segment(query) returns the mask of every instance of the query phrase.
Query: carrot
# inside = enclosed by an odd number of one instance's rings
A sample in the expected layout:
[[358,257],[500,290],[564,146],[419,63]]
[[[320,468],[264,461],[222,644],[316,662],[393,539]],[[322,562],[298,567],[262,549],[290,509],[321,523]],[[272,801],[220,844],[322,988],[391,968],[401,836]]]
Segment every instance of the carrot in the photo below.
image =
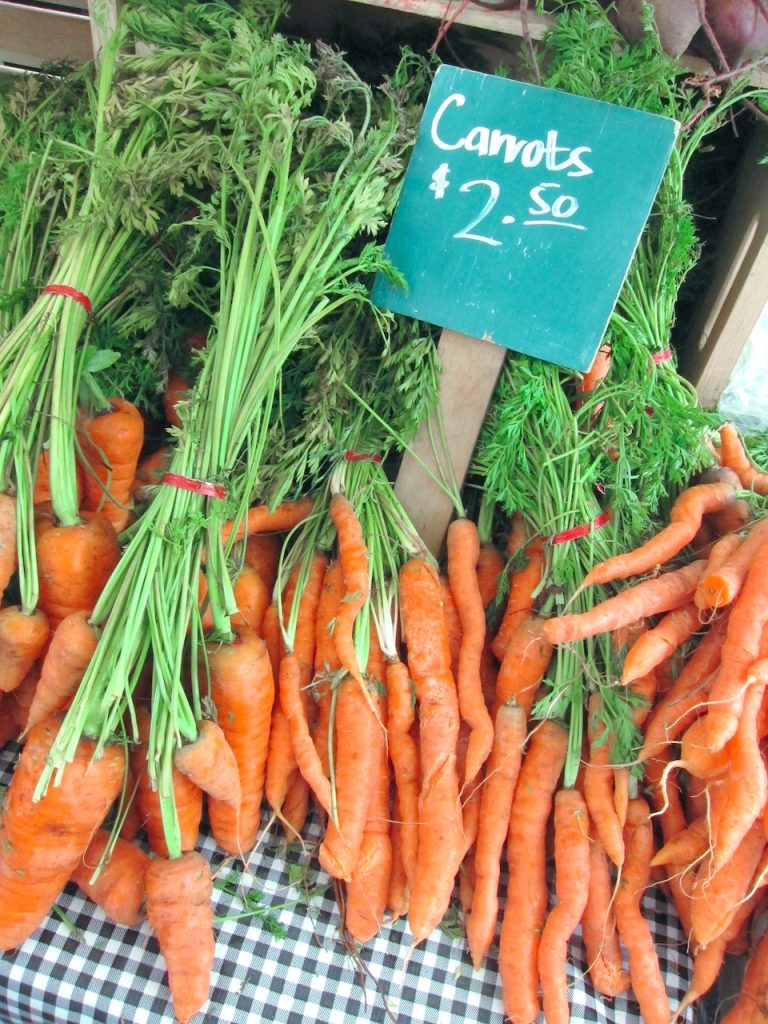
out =
[[98,633],[90,623],[88,611],[77,611],[63,619],[56,628],[43,662],[37,689],[29,710],[27,729],[66,706],[74,694],[94,653],[98,639]]
[[[348,886],[345,913],[345,925],[350,935],[359,943],[368,942],[380,929],[390,889],[390,878],[392,867],[392,845],[390,835],[390,816],[389,801],[390,779],[385,730],[380,726],[376,734],[367,816],[357,861]],[[374,640],[367,668],[368,676],[375,678],[384,674],[383,665],[375,665],[380,655],[378,643]],[[376,701],[376,709],[382,724],[387,725],[387,702],[379,695]],[[372,639],[376,635],[372,629]]]
[[589,974],[593,985],[598,992],[610,999],[623,994],[629,989],[629,978],[622,964],[622,956],[618,938],[613,901],[613,885],[607,856],[592,823],[591,829],[589,880],[587,898],[581,919],[583,940],[586,953]]
[[169,425],[175,427],[181,427],[182,423],[176,407],[180,402],[188,400],[191,386],[187,377],[178,370],[171,370],[168,375],[162,403],[164,415]]
[[492,542],[482,542],[480,547],[477,565],[477,581],[481,596],[483,607],[487,608],[496,596],[500,577],[504,567],[504,559],[498,548]]
[[734,603],[744,584],[748,571],[768,537],[768,519],[762,519],[753,526],[745,538],[730,555],[713,567],[707,567],[698,584],[695,597],[696,604],[701,609],[710,609],[721,608]]
[[566,971],[568,941],[581,920],[588,897],[590,862],[589,820],[585,803],[577,789],[563,789],[555,796],[554,823],[554,841],[557,903],[547,917],[541,936],[538,952],[538,968],[542,989],[542,1005],[547,1024],[566,1024],[569,1019],[568,985]]
[[629,650],[624,660],[621,682],[625,685],[646,674],[658,666],[701,628],[698,608],[692,601],[668,613],[657,626],[644,633]]
[[207,719],[198,722],[198,734],[195,740],[178,748],[174,755],[174,766],[210,797],[224,804],[228,804],[237,812],[241,803],[242,795],[238,763],[222,728],[214,721]]
[[275,586],[282,543],[282,539],[278,534],[270,533],[253,533],[246,541],[244,552],[244,561],[247,566],[259,573],[270,595]]
[[276,606],[273,602],[266,608],[262,621],[261,634],[268,651],[274,679],[278,676],[280,658],[281,638],[279,614]]
[[478,776],[493,746],[494,726],[485,704],[480,675],[480,665],[485,638],[485,617],[482,598],[477,579],[477,568],[480,551],[480,543],[476,523],[462,517],[450,523],[447,533],[447,567],[449,583],[460,617],[462,630],[457,679],[460,714],[471,730],[465,768],[464,785],[471,785]]
[[9,605],[0,609],[0,692],[8,693],[18,687],[41,654],[48,639],[50,630],[48,620],[45,614],[39,610],[27,613],[19,605]]
[[711,514],[707,517],[718,536],[722,537],[742,530],[751,521],[752,513],[749,502],[744,498],[735,500],[730,506]]
[[730,423],[722,424],[719,432],[720,436],[720,448],[719,452],[721,464],[734,470],[744,488],[762,495],[768,494],[768,474],[760,471],[752,463],[744,447],[736,427]]
[[[583,406],[585,398],[598,388],[601,382],[607,377],[610,370],[612,359],[611,345],[607,343],[600,346],[588,371],[583,374],[578,394],[573,403],[573,407],[576,411]],[[598,416],[603,407],[603,403],[597,403],[592,413],[593,420]]]
[[14,497],[4,492],[0,492],[0,598],[4,593],[17,568],[17,518],[16,501]]
[[95,758],[96,743],[85,737],[79,742],[72,761],[65,765],[58,785],[50,784],[44,796],[35,802],[34,793],[61,724],[57,716],[39,724],[31,730],[6,793],[0,835],[0,905],[4,909],[0,921],[0,949],[8,950],[16,947],[34,932],[49,911],[85,852],[94,831],[100,826],[123,784],[126,753],[121,745],[108,745],[101,757]]
[[392,814],[393,818],[390,831],[392,858],[389,888],[387,896],[387,906],[392,916],[394,922],[407,914],[408,908],[410,885],[406,876],[401,855],[400,838],[401,834],[399,805],[396,792],[393,799]]
[[16,722],[13,706],[13,700],[12,696],[0,695],[0,750],[2,750],[9,741],[16,738],[19,733],[19,728]]
[[601,584],[642,574],[664,564],[691,542],[699,528],[704,515],[723,509],[734,502],[736,493],[733,487],[725,483],[712,483],[691,486],[682,492],[673,504],[670,514],[670,523],[646,543],[630,552],[613,557],[593,567],[584,580],[580,589],[595,584]]
[[553,647],[544,634],[545,620],[537,615],[526,613],[509,639],[496,680],[496,691],[495,708],[499,707],[508,700],[512,698],[525,709],[526,714],[530,714],[535,696],[552,658]]
[[386,677],[388,704],[388,748],[394,773],[398,806],[398,831],[399,853],[409,889],[414,885],[418,853],[419,749],[411,731],[415,721],[415,692],[406,665],[398,660],[387,664]]
[[502,661],[508,644],[513,633],[526,613],[532,609],[535,601],[535,593],[541,581],[545,564],[545,556],[544,537],[534,537],[524,550],[527,561],[525,567],[511,575],[509,583],[509,591],[503,618],[496,635],[492,642],[492,650],[498,660]]
[[547,907],[546,866],[546,830],[555,790],[563,767],[567,748],[568,731],[554,721],[545,720],[532,734],[529,748],[523,760],[510,816],[507,846],[509,878],[500,942],[499,965],[505,1014],[520,1024],[532,1024],[539,1012],[538,985],[538,947]]
[[642,798],[630,800],[625,838],[626,855],[622,873],[622,884],[618,887],[615,898],[616,921],[621,940],[628,952],[630,982],[645,1024],[668,1024],[670,1017],[669,1002],[653,938],[641,910],[641,901],[650,879],[650,864],[653,854],[653,836],[649,807]]
[[737,998],[727,1013],[719,1019],[722,1024],[756,1024],[765,1019],[768,1012],[766,1008],[766,986],[765,979],[768,972],[768,932],[764,932],[749,958]]
[[33,702],[40,676],[40,665],[38,660],[27,674],[21,684],[5,698],[8,703],[19,733],[23,732],[27,725],[30,707]]
[[133,840],[143,828],[143,820],[137,804],[136,796],[138,788],[135,776],[129,759],[127,767],[123,802],[119,809],[123,817],[119,833],[120,837],[129,842]]
[[223,542],[238,541],[255,533],[266,533],[279,532],[291,529],[308,516],[312,512],[313,504],[312,498],[302,498],[295,501],[285,501],[272,510],[266,505],[253,506],[248,511],[246,517],[238,522],[233,532],[234,523],[230,521],[224,524],[222,531]]
[[[43,448],[40,454],[36,473],[32,500],[35,505],[51,502],[50,477],[50,456],[49,449]],[[76,464],[77,501],[79,507],[82,502],[83,492],[83,471],[80,465]]]
[[720,671],[711,688],[706,714],[690,726],[687,733],[692,745],[711,751],[719,751],[736,731],[747,687],[747,671],[761,655],[760,645],[764,627],[768,621],[768,574],[764,569],[768,555],[768,534],[756,553],[739,597],[731,609],[725,639],[722,646]]
[[114,397],[109,400],[110,409],[81,419],[78,424],[78,436],[85,465],[84,482],[84,509],[99,512],[111,523],[118,535],[129,523],[131,491],[144,441],[144,422],[139,410],[124,398]]
[[346,592],[343,602],[339,606],[334,633],[334,641],[339,659],[342,665],[354,678],[360,686],[364,685],[362,673],[357,661],[353,636],[353,629],[356,617],[367,601],[370,587],[368,551],[363,538],[361,526],[352,503],[342,494],[336,492],[331,499],[329,513],[336,530],[339,555],[343,573]]
[[[135,801],[150,847],[155,854],[162,857],[168,856],[158,791],[153,788],[147,764],[147,745],[150,728],[150,716],[147,708],[139,707],[136,712],[139,742],[132,750],[130,756],[130,767],[137,784]],[[181,837],[181,847],[183,851],[193,850],[197,842],[202,814],[202,790],[174,767],[172,771],[172,788]]]
[[697,870],[691,893],[691,916],[693,937],[698,944],[704,946],[721,936],[732,920],[740,903],[746,896],[765,847],[765,837],[761,820],[755,820],[728,861],[713,870],[710,859],[705,859]]
[[166,962],[175,1015],[180,1024],[186,1024],[205,1004],[208,998],[215,948],[213,928],[212,883],[209,864],[202,854],[193,851],[171,860],[159,859],[153,860],[146,874],[146,899],[148,920]]
[[145,882],[146,874],[151,862],[150,857],[139,847],[119,838],[98,877],[92,882],[94,873],[100,862],[110,839],[109,831],[100,829],[94,836],[70,878],[88,897],[102,909],[108,918],[127,927],[137,928],[144,916]]
[[450,668],[455,680],[458,674],[459,661],[462,639],[462,625],[457,604],[450,587],[448,579],[440,575],[441,595],[444,617],[448,633],[448,638],[451,663]]
[[526,737],[527,721],[525,711],[513,701],[502,705],[496,713],[494,742],[488,763],[485,782],[482,790],[478,832],[474,862],[475,872],[474,890],[466,928],[468,944],[474,968],[480,967],[494,939],[498,914],[498,888],[500,873],[500,859],[505,840]]
[[690,864],[696,861],[708,851],[710,845],[709,824],[707,817],[702,817],[693,820],[690,825],[674,836],[655,854],[651,861],[652,867],[674,864]]
[[48,617],[52,630],[71,613],[78,611],[92,611],[104,586],[119,560],[120,550],[115,531],[111,523],[99,513],[87,511],[81,513],[82,522],[78,525],[57,528],[48,516],[38,516],[36,520],[36,545],[39,585],[39,607]]
[[416,558],[405,563],[399,574],[401,610],[409,671],[414,683],[419,712],[419,734],[421,765],[421,787],[419,797],[418,861],[409,905],[409,925],[416,944],[426,938],[441,921],[449,905],[455,877],[465,850],[456,755],[459,729],[459,712],[455,683],[450,670],[450,652],[438,574],[426,561]]
[[719,802],[711,822],[713,846],[711,867],[714,872],[729,860],[754,820],[760,816],[768,798],[768,780],[763,759],[757,739],[757,719],[768,680],[768,661],[764,660],[754,665],[748,678],[750,682],[736,732],[727,745],[730,766],[723,787],[723,799]]
[[[469,890],[467,866],[471,863],[479,825],[480,799],[484,780],[480,777],[465,784],[461,792],[462,814],[462,826],[464,835],[465,851],[461,863],[465,895]],[[467,756],[471,738],[471,729],[463,719],[459,726],[459,735],[457,743],[457,772],[460,780],[465,777]]]
[[337,559],[330,562],[325,572],[322,589],[318,603],[315,626],[315,673],[313,681],[313,691],[317,706],[317,718],[312,737],[325,777],[329,775],[329,728],[332,692],[331,676],[342,667],[336,651],[333,635],[337,610],[345,592],[341,563]]
[[265,644],[258,636],[243,629],[232,644],[209,645],[209,662],[211,677],[211,695],[219,724],[235,757],[239,772],[241,795],[239,807],[234,809],[230,796],[226,801],[209,797],[208,808],[212,834],[218,845],[228,853],[243,856],[254,844],[260,827],[260,811],[269,742],[269,727],[275,694],[275,687],[270,660]]
[[160,484],[164,475],[169,471],[173,456],[173,449],[169,446],[164,446],[156,450],[139,462],[131,487],[131,496],[143,500],[145,488],[155,486]]
[[552,644],[563,644],[612,630],[643,617],[667,612],[680,607],[690,601],[705,563],[700,559],[682,568],[636,584],[617,595],[595,605],[587,613],[562,615],[548,620],[544,627],[544,635]]
[[237,629],[247,628],[260,635],[264,614],[270,602],[271,597],[270,592],[264,580],[258,572],[246,564],[238,575],[233,585],[233,592],[238,611],[231,619],[232,626]]
[[699,643],[670,689],[654,707],[645,725],[644,741],[638,756],[640,762],[652,758],[670,742],[676,739],[695,718],[699,710],[703,710],[711,677],[720,664],[722,644],[725,638],[727,626],[727,616],[715,621]]
[[[274,702],[269,731],[268,750],[265,779],[265,795],[268,803],[277,818],[283,820],[282,809],[295,777],[299,773],[294,755],[290,724],[281,709],[278,701]],[[298,666],[295,672],[298,676]],[[277,673],[281,671],[280,665]]]
[[338,686],[333,727],[335,743],[335,814],[331,814],[331,808],[326,808],[331,816],[318,855],[321,867],[334,877],[350,882],[359,857],[371,796],[370,786],[375,774],[378,747],[381,739],[381,725],[371,705],[376,693],[365,693],[356,679],[348,674]]
[[589,762],[585,765],[583,780],[585,801],[598,836],[609,858],[618,868],[623,864],[625,853],[622,827],[617,814],[614,799],[611,751],[613,737],[606,723],[600,717],[602,701],[599,691],[590,696],[588,703],[588,714]]
[[284,799],[281,808],[280,819],[289,838],[298,836],[305,823],[309,808],[309,787],[298,769],[294,769],[289,776]]

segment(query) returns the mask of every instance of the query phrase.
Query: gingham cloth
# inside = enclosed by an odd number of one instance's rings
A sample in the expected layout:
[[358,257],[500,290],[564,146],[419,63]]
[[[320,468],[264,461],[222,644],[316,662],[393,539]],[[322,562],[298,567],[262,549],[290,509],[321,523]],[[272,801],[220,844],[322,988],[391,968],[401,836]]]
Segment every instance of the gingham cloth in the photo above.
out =
[[[252,917],[218,924],[210,1001],[193,1023],[274,1021],[283,1024],[350,1024],[364,1021],[373,1024],[461,1024],[504,1021],[495,948],[484,969],[474,972],[463,939],[437,932],[405,960],[411,937],[403,920],[387,926],[361,950],[358,964],[340,941],[338,912],[331,887],[310,901],[273,910],[286,935],[275,939],[262,921]],[[172,1024],[173,1016],[163,960],[145,922],[138,931],[116,926],[70,883],[57,903],[68,923],[52,912],[36,933],[15,950],[0,957],[0,1022],[9,1024]],[[250,867],[255,877],[243,876],[240,866],[225,866],[220,876],[260,891],[265,908],[278,908],[303,898],[292,882],[305,866],[321,888],[329,879],[316,870],[316,860],[298,848],[285,850],[276,837],[272,846],[258,851]],[[653,931],[672,1006],[676,1007],[686,988],[691,968],[680,925],[662,893],[654,886],[647,893],[643,909]],[[586,961],[578,934],[570,943],[571,1020],[609,1024],[640,1024],[639,1009],[633,1000],[602,1001],[585,978]],[[221,918],[243,912],[238,897],[215,889],[215,914]],[[12,744],[0,753],[0,785],[8,785],[17,748]],[[224,859],[209,836],[203,835],[198,847],[217,868]],[[309,826],[308,843],[319,834]]]

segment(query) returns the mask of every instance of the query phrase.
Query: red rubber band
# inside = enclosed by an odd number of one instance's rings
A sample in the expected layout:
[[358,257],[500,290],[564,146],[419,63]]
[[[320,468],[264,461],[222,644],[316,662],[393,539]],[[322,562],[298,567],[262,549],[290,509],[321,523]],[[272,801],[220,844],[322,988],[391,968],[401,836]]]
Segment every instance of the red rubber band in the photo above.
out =
[[369,459],[375,463],[381,463],[382,459],[382,456],[376,454],[361,452],[350,450],[345,453],[344,458],[347,461],[353,462],[369,460]]
[[554,535],[549,542],[553,546],[582,538],[599,529],[605,525],[610,521],[611,514],[610,510],[606,510],[590,522],[580,525]]
[[43,287],[42,294],[53,294],[60,295],[74,299],[77,302],[85,309],[89,318],[92,312],[92,305],[90,299],[82,292],[70,286],[61,284],[50,284]]
[[226,489],[222,486],[206,481],[198,480],[174,473],[166,473],[162,478],[162,483],[195,493],[224,500],[226,496]]
[[671,359],[673,354],[670,346],[660,352],[651,354],[651,358],[654,364],[659,365]]

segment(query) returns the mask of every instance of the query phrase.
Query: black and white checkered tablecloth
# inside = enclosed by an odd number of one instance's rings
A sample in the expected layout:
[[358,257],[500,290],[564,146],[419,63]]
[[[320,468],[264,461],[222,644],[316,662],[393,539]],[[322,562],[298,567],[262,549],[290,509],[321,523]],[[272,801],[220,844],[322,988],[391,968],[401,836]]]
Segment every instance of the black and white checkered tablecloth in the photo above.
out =
[[[275,938],[262,920],[253,917],[217,925],[216,952],[209,1004],[192,1024],[271,1021],[281,1024],[349,1024],[366,1021],[375,1024],[464,1024],[468,1021],[503,1022],[501,991],[493,950],[483,971],[473,971],[463,940],[437,932],[403,964],[411,937],[403,920],[387,927],[360,952],[362,967],[350,956],[339,939],[339,917],[331,886],[307,904],[283,906],[302,898],[294,883],[302,865],[307,866],[317,887],[327,882],[307,852],[279,847],[276,838],[273,847],[258,851],[251,866],[254,878],[243,877],[240,867],[225,867],[220,877],[260,890],[265,908],[273,908],[285,937]],[[0,956],[0,1023],[8,1024],[172,1024],[173,1018],[163,961],[146,924],[136,931],[112,924],[70,884],[57,902],[67,921],[52,912],[42,927],[16,950]],[[672,1006],[676,1007],[687,986],[690,964],[680,927],[664,896],[652,887],[643,906],[655,934]],[[577,936],[570,945],[572,1021],[639,1024],[641,1018],[635,1001],[620,999],[611,1004],[597,997],[583,975],[587,964]],[[216,917],[232,916],[243,910],[237,896],[215,890]],[[16,747],[0,752],[0,786],[9,783]],[[201,837],[199,847],[217,866],[223,859],[210,837]]]

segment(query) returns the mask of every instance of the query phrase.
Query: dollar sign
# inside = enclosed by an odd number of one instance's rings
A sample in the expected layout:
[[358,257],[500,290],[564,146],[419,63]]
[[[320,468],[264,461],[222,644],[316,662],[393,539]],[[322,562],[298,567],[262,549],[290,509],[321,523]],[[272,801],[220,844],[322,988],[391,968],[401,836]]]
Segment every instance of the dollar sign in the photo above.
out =
[[435,195],[435,199],[443,199],[449,183],[448,177],[449,167],[448,163],[443,162],[433,174],[429,188]]

